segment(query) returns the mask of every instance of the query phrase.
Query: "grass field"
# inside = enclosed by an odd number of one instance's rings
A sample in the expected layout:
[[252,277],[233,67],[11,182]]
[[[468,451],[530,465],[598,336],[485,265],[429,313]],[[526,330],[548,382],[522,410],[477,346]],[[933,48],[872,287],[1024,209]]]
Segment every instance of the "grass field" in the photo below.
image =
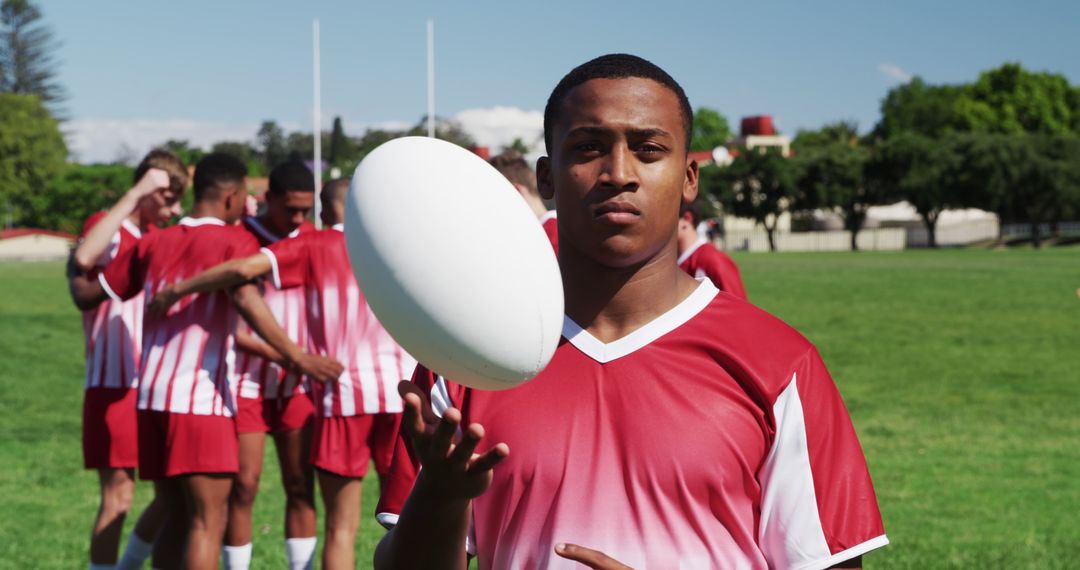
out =
[[[869,568],[1065,568],[1080,565],[1080,331],[1080,248],[1060,248],[1046,251],[920,251],[889,253],[747,254],[736,257],[752,300],[795,326],[819,347],[845,398],[869,460],[891,545],[864,560]],[[80,430],[82,356],[79,317],[69,303],[59,264],[0,264],[0,483],[0,568],[84,568],[87,537],[97,500],[95,476],[81,469]],[[283,501],[270,448],[256,515],[254,568],[283,568],[280,512]],[[382,531],[365,515],[357,549],[364,568]],[[365,513],[374,507],[376,484],[365,489]],[[138,491],[138,506],[149,500],[148,486]]]

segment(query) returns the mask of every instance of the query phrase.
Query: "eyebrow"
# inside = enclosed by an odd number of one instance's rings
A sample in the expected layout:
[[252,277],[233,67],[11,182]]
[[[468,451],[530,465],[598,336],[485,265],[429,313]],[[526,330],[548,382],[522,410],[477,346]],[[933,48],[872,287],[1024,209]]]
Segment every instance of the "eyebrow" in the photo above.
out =
[[[657,128],[644,128],[642,129],[629,129],[627,133],[636,138],[663,137],[672,137],[671,133],[663,129]],[[613,129],[591,126],[581,126],[573,129],[567,133],[567,137],[581,134],[592,135],[601,135],[610,133]]]

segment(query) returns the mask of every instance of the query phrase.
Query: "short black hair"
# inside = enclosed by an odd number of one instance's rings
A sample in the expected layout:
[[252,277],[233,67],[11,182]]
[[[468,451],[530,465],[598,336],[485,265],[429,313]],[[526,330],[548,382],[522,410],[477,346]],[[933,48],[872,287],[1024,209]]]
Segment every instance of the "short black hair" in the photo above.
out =
[[679,211],[680,218],[686,215],[686,213],[691,213],[691,223],[696,227],[704,218],[704,212],[700,200],[696,200],[692,202],[683,202],[680,206],[680,213]]
[[693,112],[689,101],[682,87],[666,72],[658,66],[647,60],[633,55],[619,53],[600,56],[576,67],[562,78],[549,96],[544,113],[544,137],[547,150],[550,154],[552,147],[552,137],[554,126],[561,117],[563,101],[572,89],[590,80],[597,79],[616,79],[639,78],[650,79],[662,85],[673,92],[678,98],[684,126],[686,147],[689,151],[692,130]]
[[219,195],[219,191],[229,184],[243,183],[248,171],[246,165],[239,159],[229,154],[223,153],[212,153],[205,156],[196,164],[193,185],[195,200],[216,199]]
[[269,175],[268,194],[281,195],[291,191],[314,192],[315,186],[313,174],[301,160],[290,160],[276,166]]

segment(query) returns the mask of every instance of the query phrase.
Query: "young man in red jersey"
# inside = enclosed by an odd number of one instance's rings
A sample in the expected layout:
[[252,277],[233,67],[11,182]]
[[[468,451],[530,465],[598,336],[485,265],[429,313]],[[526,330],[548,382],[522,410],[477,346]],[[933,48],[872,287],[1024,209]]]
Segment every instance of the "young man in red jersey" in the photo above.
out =
[[681,206],[677,234],[679,256],[677,262],[681,269],[696,279],[707,278],[720,290],[746,300],[747,296],[737,266],[727,254],[719,250],[698,233],[697,228],[702,219],[696,202],[694,203],[685,203]]
[[506,151],[491,158],[488,162],[510,181],[523,199],[537,217],[554,249],[558,254],[558,241],[557,214],[555,210],[548,210],[537,188],[537,182],[535,173],[521,154],[515,151]]
[[311,460],[317,471],[326,511],[326,542],[323,554],[323,569],[355,569],[354,550],[359,521],[362,480],[373,460],[381,480],[389,470],[403,403],[396,389],[398,382],[411,376],[417,362],[396,344],[377,320],[360,292],[348,259],[343,229],[344,205],[349,180],[338,180],[328,183],[322,193],[322,219],[328,229],[305,234],[270,245],[257,255],[228,262],[161,292],[151,303],[151,311],[161,311],[187,294],[216,290],[266,275],[272,276],[275,286],[285,289],[300,288],[308,299],[307,312],[309,344],[314,351],[345,363],[345,372],[334,381],[313,387],[316,415]]
[[815,348],[794,330],[758,309],[682,272],[676,263],[679,208],[697,195],[698,167],[688,156],[691,109],[682,88],[666,73],[644,59],[610,54],[583,64],[564,77],[552,93],[545,112],[545,137],[549,155],[538,162],[539,187],[545,197],[557,196],[566,317],[561,343],[546,370],[522,386],[495,392],[466,389],[419,367],[414,384],[403,383],[405,441],[399,447],[378,514],[385,523],[397,522],[376,549],[375,568],[466,568],[468,551],[478,555],[480,568],[626,568],[816,568],[859,564],[860,555],[887,543],[866,464],[844,405]]
[[[124,519],[131,506],[135,484],[135,468],[138,464],[137,430],[135,401],[141,348],[143,298],[137,297],[121,303],[108,301],[82,314],[86,344],[86,375],[83,414],[83,450],[85,468],[98,470],[101,499],[91,537],[89,558],[91,569],[138,568],[149,556],[153,540],[163,518],[160,503],[154,500],[141,515],[130,536],[122,558],[118,562],[118,551]],[[69,277],[95,275],[121,254],[134,246],[143,234],[163,225],[179,211],[179,202],[188,181],[187,169],[176,156],[166,151],[153,150],[143,159],[134,172],[135,185],[109,210],[96,213],[88,219],[70,261]]]
[[[146,315],[138,398],[139,458],[140,477],[156,481],[156,491],[165,500],[166,520],[154,544],[153,563],[154,568],[216,568],[226,521],[228,499],[237,466],[234,336],[239,312],[274,349],[293,365],[318,378],[337,377],[342,367],[330,359],[308,354],[292,343],[275,322],[254,284],[244,283],[231,292],[194,296],[163,316]],[[257,241],[236,224],[244,209],[246,166],[229,155],[213,153],[200,160],[194,175],[195,203],[190,217],[183,218],[178,225],[150,234],[111,263],[96,281],[74,283],[73,296],[81,307],[93,306],[109,296],[115,301],[131,298],[144,291],[149,298],[158,290],[226,260],[258,251]]]
[[[237,336],[239,377],[237,426],[239,446],[239,469],[230,498],[228,523],[224,541],[223,562],[226,570],[247,570],[252,556],[252,513],[262,471],[266,434],[271,433],[276,447],[286,499],[285,512],[285,547],[289,568],[295,570],[308,568],[316,548],[316,518],[313,493],[313,474],[307,458],[309,452],[313,406],[299,375],[279,365],[280,356],[242,324]],[[261,216],[243,218],[242,225],[263,248],[315,229],[306,219],[314,203],[314,180],[311,172],[301,161],[287,161],[270,172],[265,211]],[[263,298],[278,323],[296,345],[307,346],[304,291],[297,289],[283,290],[264,280],[262,284]]]

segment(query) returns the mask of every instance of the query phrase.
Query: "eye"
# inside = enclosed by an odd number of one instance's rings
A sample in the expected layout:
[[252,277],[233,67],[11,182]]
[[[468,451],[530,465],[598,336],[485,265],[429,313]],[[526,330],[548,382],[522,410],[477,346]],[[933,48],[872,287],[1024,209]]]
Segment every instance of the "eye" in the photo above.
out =
[[600,144],[595,142],[583,142],[575,145],[575,151],[582,153],[596,153],[601,152],[602,148]]

